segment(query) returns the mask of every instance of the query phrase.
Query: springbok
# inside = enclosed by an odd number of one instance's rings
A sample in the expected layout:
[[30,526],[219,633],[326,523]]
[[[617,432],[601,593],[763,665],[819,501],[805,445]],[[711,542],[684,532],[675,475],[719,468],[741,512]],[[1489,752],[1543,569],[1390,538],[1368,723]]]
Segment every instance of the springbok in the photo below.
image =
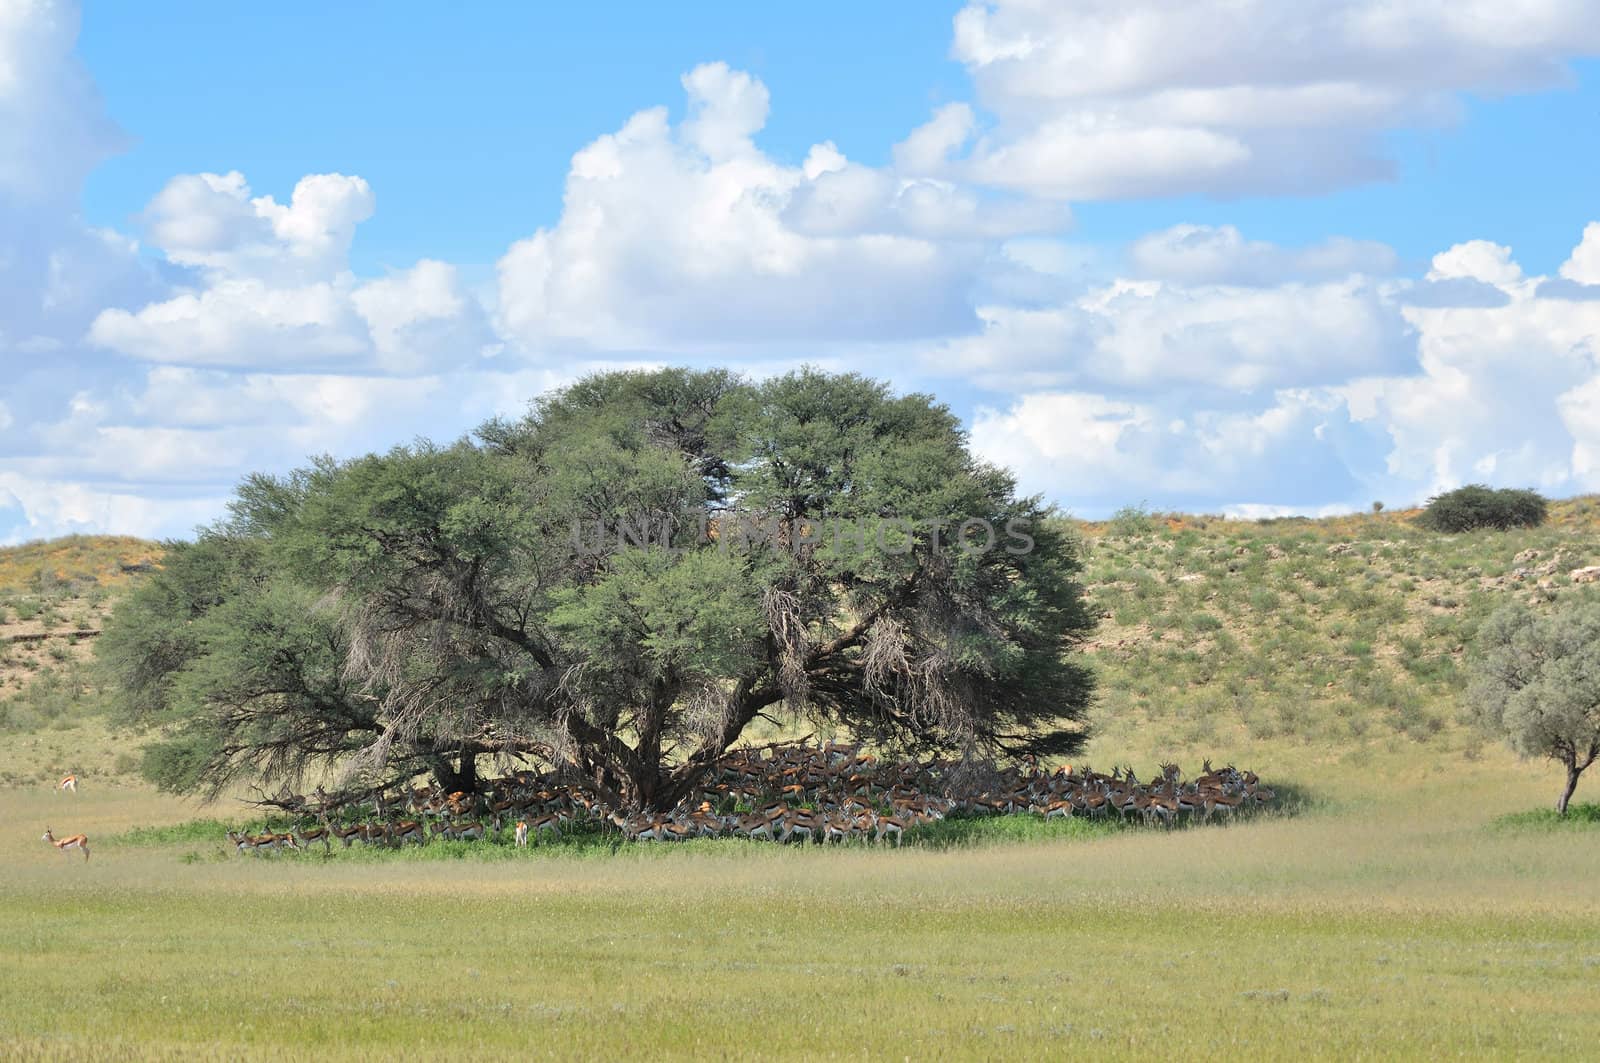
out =
[[294,831],[293,833],[300,846],[308,847],[313,843],[319,841],[323,843],[327,851],[331,852],[330,830],[325,826],[316,828]]
[[340,840],[344,848],[350,848],[353,842],[359,840],[365,842],[365,834],[366,828],[364,824],[359,824],[347,827],[335,826],[331,828],[332,835]]
[[403,821],[387,825],[387,837],[398,846],[402,846],[406,841],[413,841],[420,845],[426,843],[426,836],[421,823],[414,821]]
[[808,842],[814,839],[823,826],[822,817],[810,810],[790,810],[782,819],[784,829],[778,840],[782,843],[787,843],[794,834],[803,834]]
[[733,834],[753,840],[761,836],[770,841],[775,840],[773,829],[774,822],[771,818],[758,814],[752,814],[737,817],[730,829]]
[[896,847],[900,847],[907,824],[906,820],[899,816],[880,816],[875,817],[875,828],[874,842],[882,842],[886,835],[890,834],[894,835]]
[[450,836],[455,840],[467,841],[483,839],[485,834],[482,822],[475,820],[457,820],[450,823]]
[[87,862],[90,856],[89,841],[86,835],[78,834],[58,840],[53,835],[51,830],[48,826],[41,839],[51,844],[64,855],[74,849],[81,849]]
[[568,817],[559,812],[550,812],[525,821],[528,829],[537,841],[539,834],[547,832],[556,840],[560,840],[560,828]]
[[280,833],[267,831],[254,839],[256,849],[270,851],[286,848],[297,851],[299,847],[292,833]]
[[1232,795],[1216,791],[1204,791],[1205,803],[1204,821],[1209,821],[1213,813],[1221,813],[1227,815],[1244,804],[1246,798],[1242,796]]
[[69,774],[62,778],[58,785],[58,790],[63,792],[68,791],[75,793],[77,785],[77,778],[75,774]]
[[528,842],[529,826],[527,820],[519,820],[515,826],[514,839],[514,843],[516,847],[526,847]]

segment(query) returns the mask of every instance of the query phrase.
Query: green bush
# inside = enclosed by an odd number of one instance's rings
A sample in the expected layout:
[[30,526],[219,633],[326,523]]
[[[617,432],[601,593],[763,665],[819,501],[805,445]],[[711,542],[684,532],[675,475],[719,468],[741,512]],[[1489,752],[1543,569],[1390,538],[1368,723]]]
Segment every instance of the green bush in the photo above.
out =
[[1547,501],[1535,491],[1527,489],[1493,489],[1481,484],[1472,484],[1431,498],[1416,523],[1431,530],[1448,533],[1457,533],[1487,528],[1501,530],[1517,527],[1537,527],[1545,521],[1547,514]]
[[1155,517],[1144,502],[1135,505],[1128,505],[1117,510],[1111,518],[1109,531],[1112,535],[1121,538],[1127,538],[1152,534],[1156,527]]

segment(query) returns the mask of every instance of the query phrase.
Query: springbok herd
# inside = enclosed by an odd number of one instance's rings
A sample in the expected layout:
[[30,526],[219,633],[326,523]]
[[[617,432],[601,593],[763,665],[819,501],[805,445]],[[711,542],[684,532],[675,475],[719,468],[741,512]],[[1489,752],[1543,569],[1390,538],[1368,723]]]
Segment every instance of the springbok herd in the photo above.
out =
[[360,802],[342,801],[318,789],[316,797],[275,801],[320,826],[256,834],[227,832],[241,854],[298,850],[320,843],[331,852],[332,845],[397,846],[437,839],[466,841],[503,838],[508,825],[519,848],[591,824],[628,841],[670,841],[725,836],[776,841],[901,841],[906,832],[946,817],[1031,813],[1045,818],[1135,816],[1145,824],[1173,826],[1184,814],[1199,822],[1272,801],[1274,794],[1251,772],[1205,765],[1202,774],[1187,780],[1176,764],[1163,764],[1154,780],[1142,783],[1131,768],[1104,773],[1067,766],[1048,772],[1031,763],[993,775],[984,786],[960,784],[963,777],[954,763],[884,762],[852,745],[791,743],[729,753],[697,795],[667,813],[625,815],[607,808],[582,790],[530,772],[519,772],[491,782],[485,796],[423,788],[397,795],[376,794]]

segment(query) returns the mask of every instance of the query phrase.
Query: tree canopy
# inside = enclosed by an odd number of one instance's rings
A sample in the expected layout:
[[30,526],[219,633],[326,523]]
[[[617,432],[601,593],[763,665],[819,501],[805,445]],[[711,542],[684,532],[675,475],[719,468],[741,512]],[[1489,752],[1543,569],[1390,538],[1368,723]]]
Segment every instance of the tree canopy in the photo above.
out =
[[1556,808],[1563,816],[1581,775],[1600,755],[1600,600],[1590,597],[1569,600],[1546,612],[1536,612],[1521,604],[1507,605],[1492,615],[1480,630],[1467,703],[1472,718],[1487,731],[1507,741],[1520,754],[1554,759],[1564,766],[1567,778]]
[[754,384],[724,370],[597,374],[535,400],[525,418],[486,423],[471,437],[445,446],[424,441],[344,462],[322,458],[287,476],[252,475],[239,487],[227,520],[169,548],[163,568],[117,609],[99,648],[131,713],[167,729],[147,753],[147,773],[171,790],[217,792],[242,780],[295,784],[309,768],[332,766],[379,784],[428,771],[449,788],[474,789],[481,755],[536,757],[618,808],[671,808],[756,719],[807,720],[895,750],[979,759],[1075,752],[1082,744],[1092,676],[1070,653],[1092,624],[1080,594],[1078,543],[1037,497],[1018,497],[1012,476],[971,456],[957,418],[926,395],[897,396],[873,380],[808,370]]
[[1481,484],[1471,484],[1430,498],[1424,510],[1417,518],[1417,523],[1431,530],[1449,533],[1467,532],[1482,529],[1505,530],[1516,527],[1537,527],[1545,521],[1547,514],[1547,500],[1531,489],[1493,489]]

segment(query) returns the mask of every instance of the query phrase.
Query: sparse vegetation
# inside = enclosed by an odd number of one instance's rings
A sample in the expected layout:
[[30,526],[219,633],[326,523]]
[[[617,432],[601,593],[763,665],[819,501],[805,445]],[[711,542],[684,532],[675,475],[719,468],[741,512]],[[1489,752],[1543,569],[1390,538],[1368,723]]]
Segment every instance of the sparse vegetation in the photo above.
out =
[[23,733],[42,727],[59,727],[101,711],[98,675],[89,667],[92,638],[99,635],[99,617],[107,602],[133,584],[143,573],[123,570],[141,564],[153,571],[162,551],[159,545],[132,538],[76,536],[0,549],[0,646],[0,733]]

